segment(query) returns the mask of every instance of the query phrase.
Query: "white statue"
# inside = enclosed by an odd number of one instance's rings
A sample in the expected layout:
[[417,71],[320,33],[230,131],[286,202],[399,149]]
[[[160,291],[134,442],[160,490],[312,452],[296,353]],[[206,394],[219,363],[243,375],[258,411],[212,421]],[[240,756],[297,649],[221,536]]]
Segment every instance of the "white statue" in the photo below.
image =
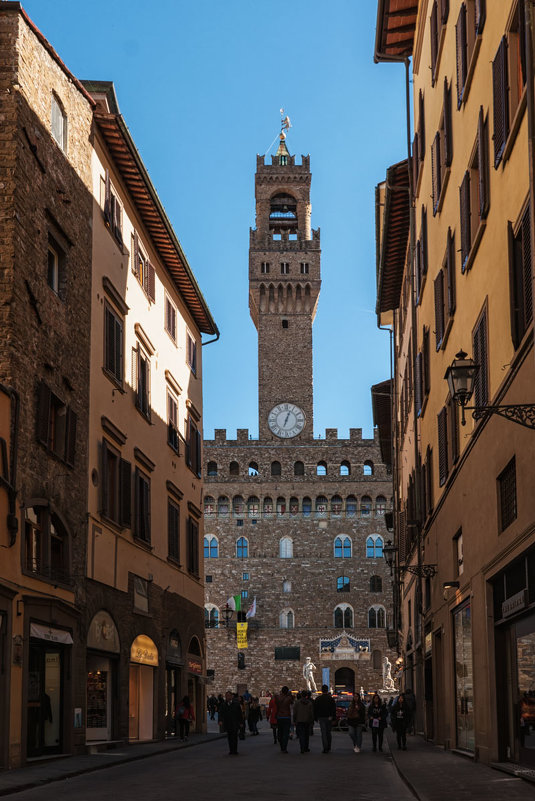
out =
[[387,656],[383,657],[383,689],[386,691],[395,691],[395,685],[391,673],[392,666]]
[[311,657],[306,657],[305,663],[303,666],[303,676],[306,682],[307,690],[317,692],[317,688],[314,677],[313,672],[317,667],[311,662]]

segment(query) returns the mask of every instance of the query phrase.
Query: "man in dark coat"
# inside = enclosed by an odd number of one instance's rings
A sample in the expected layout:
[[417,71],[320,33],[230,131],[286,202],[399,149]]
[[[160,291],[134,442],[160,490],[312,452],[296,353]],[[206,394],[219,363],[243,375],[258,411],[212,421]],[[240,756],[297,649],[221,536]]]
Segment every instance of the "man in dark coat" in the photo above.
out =
[[226,733],[229,745],[229,755],[238,755],[238,738],[240,727],[242,723],[242,710],[238,698],[228,690],[225,695],[225,701],[220,705],[219,712],[219,724]]
[[332,723],[336,718],[336,704],[330,693],[327,685],[322,685],[322,693],[314,700],[314,717],[319,723],[322,737],[323,753],[329,753],[331,749],[332,735]]

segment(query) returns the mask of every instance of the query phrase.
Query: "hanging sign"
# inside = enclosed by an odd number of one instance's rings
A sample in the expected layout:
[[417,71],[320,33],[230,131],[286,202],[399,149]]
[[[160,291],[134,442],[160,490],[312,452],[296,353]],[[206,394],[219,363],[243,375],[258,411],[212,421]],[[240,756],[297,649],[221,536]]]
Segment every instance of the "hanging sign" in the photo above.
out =
[[247,640],[247,629],[248,625],[245,621],[241,623],[237,623],[237,645],[238,649],[245,649],[248,647]]

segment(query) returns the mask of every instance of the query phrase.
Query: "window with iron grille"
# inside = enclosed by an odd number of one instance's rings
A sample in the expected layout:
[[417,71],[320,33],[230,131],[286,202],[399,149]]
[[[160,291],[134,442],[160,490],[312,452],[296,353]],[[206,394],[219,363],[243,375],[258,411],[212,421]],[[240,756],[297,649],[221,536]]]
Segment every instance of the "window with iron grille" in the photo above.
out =
[[516,475],[516,461],[514,456],[498,477],[499,510],[500,514],[499,525],[500,532],[503,532],[517,517]]
[[515,349],[518,348],[533,319],[533,295],[531,273],[531,251],[530,218],[530,208],[528,204],[515,234],[512,224],[508,224],[509,236],[510,290],[511,302],[511,323],[512,339]]

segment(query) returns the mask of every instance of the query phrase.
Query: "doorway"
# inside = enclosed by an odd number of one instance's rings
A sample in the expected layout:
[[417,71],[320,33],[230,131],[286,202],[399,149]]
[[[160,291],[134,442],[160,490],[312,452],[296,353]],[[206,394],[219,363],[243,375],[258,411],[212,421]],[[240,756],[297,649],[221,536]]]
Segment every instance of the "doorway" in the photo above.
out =
[[454,627],[455,667],[456,719],[456,728],[457,732],[456,743],[457,748],[473,752],[475,747],[474,710],[473,680],[472,638],[471,607],[469,602],[453,613]]
[[131,664],[129,678],[129,740],[147,741],[153,739],[153,668],[145,665]]
[[46,645],[29,644],[29,657],[27,719],[27,757],[34,757],[49,754],[61,753],[63,749],[63,649]]
[[334,686],[335,693],[339,693],[343,692],[353,694],[355,689],[355,673],[351,668],[343,667],[336,670],[335,675],[335,688]]
[[112,674],[110,658],[88,655],[87,662],[87,681],[86,685],[87,697],[87,727],[86,736],[88,741],[95,741],[110,740],[112,736]]

